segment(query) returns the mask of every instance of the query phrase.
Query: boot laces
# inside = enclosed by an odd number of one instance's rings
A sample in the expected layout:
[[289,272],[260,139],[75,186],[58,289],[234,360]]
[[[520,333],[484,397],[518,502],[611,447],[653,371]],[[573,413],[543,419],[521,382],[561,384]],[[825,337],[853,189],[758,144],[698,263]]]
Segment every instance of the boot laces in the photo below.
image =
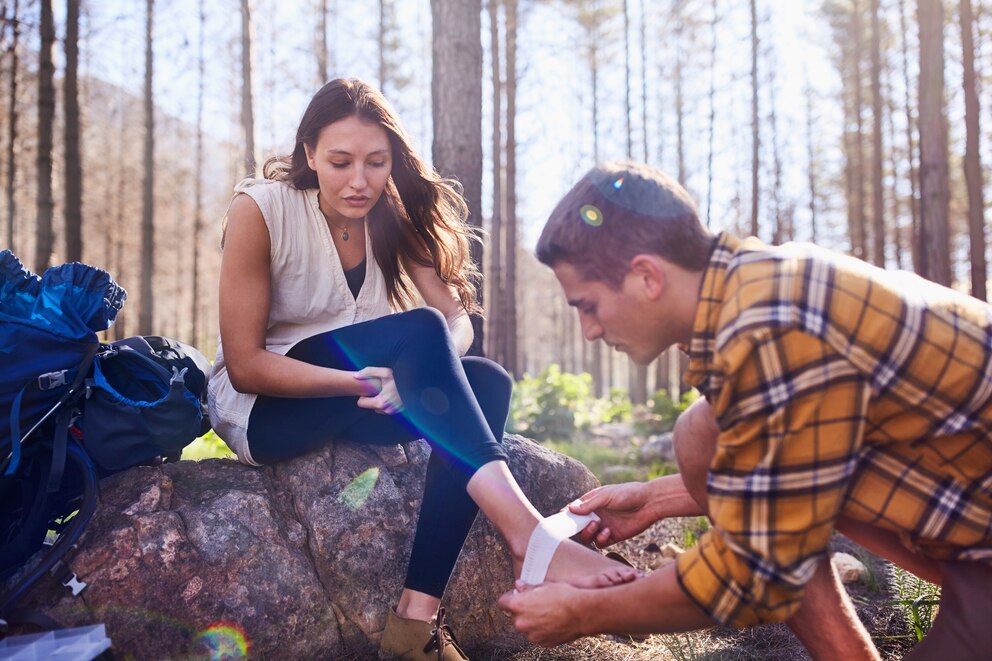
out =
[[423,649],[424,653],[437,652],[438,661],[443,661],[443,656],[445,648],[451,644],[464,658],[464,653],[459,646],[456,638],[451,628],[445,620],[445,610],[442,606],[438,611],[435,622],[435,628],[432,629],[431,636],[427,643]]

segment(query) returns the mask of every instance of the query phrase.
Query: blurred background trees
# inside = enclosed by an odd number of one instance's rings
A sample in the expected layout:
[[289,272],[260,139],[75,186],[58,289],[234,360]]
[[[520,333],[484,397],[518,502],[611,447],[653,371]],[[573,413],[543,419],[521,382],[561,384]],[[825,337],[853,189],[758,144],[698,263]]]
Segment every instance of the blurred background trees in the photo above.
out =
[[700,217],[713,229],[756,235],[767,241],[810,240],[887,268],[907,268],[985,299],[988,249],[985,224],[992,94],[992,5],[986,0],[814,0],[788,4],[761,0],[385,0],[357,4],[328,0],[178,0],[168,3],[115,0],[0,0],[0,182],[0,247],[10,247],[33,270],[76,258],[108,269],[132,296],[111,335],[158,332],[191,341],[209,354],[216,344],[216,288],[221,224],[233,185],[273,155],[288,153],[300,114],[319,83],[336,76],[358,76],[384,88],[420,151],[442,173],[462,181],[474,223],[488,234],[474,257],[482,264],[486,318],[477,320],[478,346],[515,375],[588,372],[591,392],[607,401],[619,387],[639,404],[660,389],[679,401],[682,357],[671,351],[647,369],[585,342],[550,273],[529,254],[553,203],[597,160],[628,157],[658,165],[683,182],[700,204]]

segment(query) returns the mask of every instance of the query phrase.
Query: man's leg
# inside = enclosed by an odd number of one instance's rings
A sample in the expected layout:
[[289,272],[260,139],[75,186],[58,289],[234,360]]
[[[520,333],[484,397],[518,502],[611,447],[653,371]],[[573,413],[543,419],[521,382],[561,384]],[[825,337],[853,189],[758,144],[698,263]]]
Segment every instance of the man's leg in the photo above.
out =
[[[802,606],[786,623],[814,659],[843,659],[847,661],[880,658],[870,637],[858,618],[849,597],[826,558],[805,588]],[[719,429],[711,408],[705,400],[699,399],[680,416],[675,427],[673,443],[677,462],[686,488],[703,510],[708,513],[706,490],[708,470],[714,453]]]
[[941,577],[941,596],[938,614],[925,638],[904,658],[914,661],[928,661],[932,659],[940,661],[980,661],[991,657],[992,644],[992,566],[978,562],[939,562]]
[[992,647],[992,579],[992,566],[976,562],[940,562],[912,552],[903,545],[895,534],[851,519],[841,518],[837,529],[865,548],[922,578],[941,587],[941,594],[938,615],[922,642],[914,648],[906,658],[916,660],[939,659],[940,661],[982,659],[989,658]]
[[820,563],[812,579],[805,585],[801,607],[785,623],[803,644],[813,659],[854,661],[864,659],[880,659],[879,654],[869,634],[858,617],[855,609],[829,558],[824,558]]

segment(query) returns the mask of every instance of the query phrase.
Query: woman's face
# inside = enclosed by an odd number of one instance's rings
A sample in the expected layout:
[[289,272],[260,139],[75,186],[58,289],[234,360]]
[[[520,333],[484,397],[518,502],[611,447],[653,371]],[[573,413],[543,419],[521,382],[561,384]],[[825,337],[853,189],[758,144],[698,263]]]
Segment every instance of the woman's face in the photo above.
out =
[[328,125],[321,130],[314,149],[305,146],[309,167],[316,172],[319,185],[322,210],[332,222],[345,223],[349,220],[364,218],[379,199],[391,174],[392,158],[391,148],[386,132],[380,125],[352,116]]

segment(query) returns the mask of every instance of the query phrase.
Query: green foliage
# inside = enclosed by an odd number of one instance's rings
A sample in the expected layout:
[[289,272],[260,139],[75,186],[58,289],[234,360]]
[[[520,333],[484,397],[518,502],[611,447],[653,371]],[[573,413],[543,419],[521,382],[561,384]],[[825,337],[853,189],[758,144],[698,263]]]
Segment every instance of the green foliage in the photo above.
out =
[[196,439],[182,451],[181,460],[192,460],[197,461],[210,458],[224,458],[233,459],[237,457],[220,438],[212,430],[203,436]]
[[679,473],[678,465],[665,461],[654,461],[648,469],[646,480],[651,480],[656,478]]
[[688,549],[695,545],[699,539],[709,528],[709,520],[704,516],[699,516],[692,519],[685,519],[683,523],[683,531],[682,548]]
[[576,375],[562,372],[557,364],[553,364],[535,376],[526,376],[518,382],[514,388],[509,425],[511,431],[525,435],[539,441],[557,440],[562,441],[572,438],[577,428],[576,413],[580,410],[588,410],[592,380],[589,374]]
[[896,582],[899,598],[889,603],[901,608],[905,619],[917,641],[921,641],[933,623],[940,596],[940,587],[930,583],[906,571],[900,567],[896,567]]
[[341,492],[338,497],[338,501],[354,512],[361,508],[377,484],[380,472],[378,467],[372,467],[355,477]]
[[672,430],[676,418],[699,396],[695,391],[687,392],[676,406],[664,391],[658,391],[647,405],[633,406],[626,388],[612,388],[605,398],[592,397],[592,379],[588,373],[574,374],[562,372],[558,364],[553,364],[534,377],[527,375],[515,384],[511,409],[509,431],[520,433],[539,441],[571,439],[599,424],[623,422],[633,422],[635,434],[646,436]]
[[630,451],[608,447],[590,442],[580,441],[548,441],[542,444],[550,449],[575,459],[584,465],[604,484],[624,482],[643,479],[643,472],[636,467],[634,459]]
[[590,397],[588,401],[582,405],[576,415],[577,425],[582,430],[598,424],[624,422],[630,421],[633,407],[626,389],[615,387],[610,389],[609,394],[603,398],[594,398]]
[[699,397],[698,391],[691,390],[683,394],[678,404],[672,401],[667,391],[658,389],[647,403],[633,408],[632,413],[633,424],[635,433],[644,437],[670,432],[674,427],[676,419]]
[[871,555],[867,552],[863,550],[857,553],[857,557],[866,569],[864,583],[868,591],[874,594],[879,594],[883,590],[879,580],[874,570]]
[[678,661],[689,661],[700,658],[699,653],[694,646],[692,635],[687,633],[680,634],[669,634],[661,637],[661,642],[671,655]]

